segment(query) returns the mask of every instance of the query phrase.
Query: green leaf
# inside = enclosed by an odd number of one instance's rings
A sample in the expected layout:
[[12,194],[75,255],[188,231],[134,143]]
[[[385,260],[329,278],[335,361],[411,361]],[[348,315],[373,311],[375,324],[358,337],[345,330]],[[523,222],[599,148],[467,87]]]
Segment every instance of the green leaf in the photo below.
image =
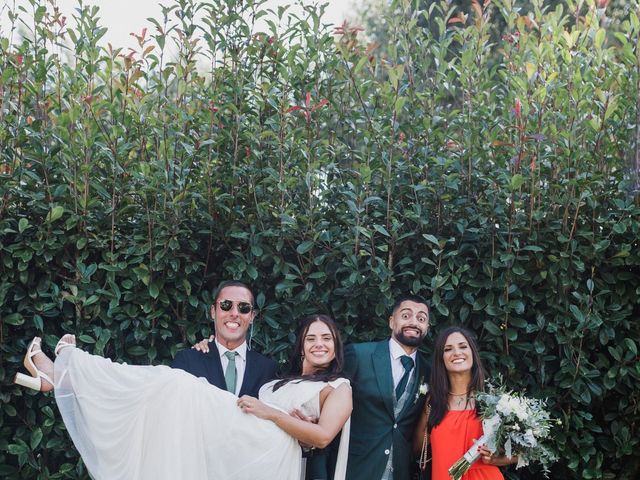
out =
[[4,404],[3,407],[3,412],[7,414],[6,415],[10,417],[14,417],[17,415],[17,411],[12,405],[8,404]]
[[390,234],[384,226],[376,224],[374,224],[373,227],[375,230],[385,236],[389,237],[391,236]]
[[53,222],[62,217],[62,216],[64,212],[64,207],[60,206],[57,206],[52,208],[49,212],[46,217],[46,221],[49,222]]
[[156,282],[152,282],[149,286],[148,288],[149,294],[152,298],[157,299],[159,295],[160,290],[158,285]]
[[622,353],[619,348],[620,347],[613,347],[611,346],[607,348],[609,352],[614,359],[619,362],[622,360]]
[[438,247],[440,246],[438,241],[436,237],[430,234],[423,234],[422,236],[428,241],[432,243],[436,246]]
[[86,299],[83,303],[83,305],[86,307],[95,304],[99,299],[100,298],[96,295],[92,295]]
[[578,322],[583,323],[585,320],[584,314],[582,312],[576,305],[570,305],[569,308],[571,312],[575,318]]
[[18,455],[22,454],[27,453],[28,449],[28,446],[23,442],[22,442],[18,444],[10,444],[7,449],[10,454],[14,455]]
[[531,80],[535,73],[537,68],[535,64],[528,62],[527,62],[525,66],[526,66],[527,77],[530,81]]
[[443,302],[441,302],[436,305],[436,308],[440,314],[446,317],[450,316],[449,315],[449,310]]
[[191,283],[186,278],[182,280],[183,289],[184,288],[187,295],[191,295],[192,289]]
[[24,323],[24,319],[22,315],[18,313],[14,313],[2,318],[2,321],[7,324],[10,325],[18,326],[23,324]]
[[594,40],[594,45],[597,50],[601,49],[605,39],[606,35],[606,30],[602,28],[600,28],[596,33]]
[[314,242],[310,240],[306,240],[299,244],[297,248],[296,247],[296,252],[301,255],[306,253],[311,250],[314,244]]
[[497,336],[502,336],[502,332],[500,328],[490,321],[486,319],[483,323],[484,328],[492,334],[492,335]]
[[141,346],[132,346],[128,348],[127,347],[127,352],[129,355],[136,356],[143,356],[147,355],[147,349]]
[[41,316],[36,314],[36,315],[33,316],[33,323],[35,327],[38,331],[42,331],[44,327],[44,325],[43,320]]
[[247,273],[252,280],[256,280],[258,277],[258,270],[253,265],[249,264],[246,269]]
[[30,441],[30,445],[32,450],[35,449],[39,446],[41,441],[43,437],[43,433],[41,429],[37,426],[32,432]]
[[29,226],[29,222],[27,218],[21,218],[18,223],[18,229],[19,233],[23,233],[25,229]]
[[517,190],[524,184],[525,180],[523,176],[519,174],[516,174],[511,177],[510,185],[510,189],[511,191],[515,191]]
[[394,112],[399,115],[401,111],[407,100],[407,98],[402,96],[399,96],[396,101],[394,107]]

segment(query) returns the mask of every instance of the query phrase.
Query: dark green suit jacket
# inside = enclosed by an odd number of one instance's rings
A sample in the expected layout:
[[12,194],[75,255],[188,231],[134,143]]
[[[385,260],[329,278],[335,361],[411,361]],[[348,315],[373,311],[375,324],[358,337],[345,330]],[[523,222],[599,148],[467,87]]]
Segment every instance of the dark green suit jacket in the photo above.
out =
[[377,342],[346,345],[345,350],[345,372],[352,382],[353,406],[347,475],[347,480],[377,480],[381,478],[388,460],[389,450],[393,446],[393,480],[409,480],[412,469],[412,444],[414,428],[424,404],[425,396],[418,394],[420,385],[427,382],[428,370],[426,362],[418,351],[416,366],[417,381],[412,382],[410,394],[402,410],[396,419],[394,414],[393,395],[393,382],[388,340]]

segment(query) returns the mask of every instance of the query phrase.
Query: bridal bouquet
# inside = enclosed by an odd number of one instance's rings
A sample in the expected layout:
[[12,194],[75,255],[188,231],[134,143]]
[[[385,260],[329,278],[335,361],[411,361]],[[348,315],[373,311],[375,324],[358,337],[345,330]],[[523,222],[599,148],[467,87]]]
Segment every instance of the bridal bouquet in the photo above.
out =
[[488,392],[476,393],[476,400],[482,420],[484,434],[448,471],[454,480],[459,480],[462,476],[479,457],[478,448],[485,443],[490,451],[504,453],[507,457],[518,456],[517,468],[527,465],[531,462],[536,462],[541,464],[545,473],[548,473],[548,466],[556,460],[556,455],[544,444],[550,435],[551,425],[557,422],[550,418],[543,401],[525,397],[507,390],[503,387],[494,387],[489,385]]

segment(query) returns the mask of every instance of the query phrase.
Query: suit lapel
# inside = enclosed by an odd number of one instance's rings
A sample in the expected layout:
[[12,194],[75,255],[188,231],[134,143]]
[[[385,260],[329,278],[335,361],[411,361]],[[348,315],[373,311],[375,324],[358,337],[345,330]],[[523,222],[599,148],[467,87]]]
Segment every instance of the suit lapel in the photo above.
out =
[[206,375],[207,379],[213,384],[222,389],[226,389],[226,384],[222,368],[219,351],[215,342],[210,342],[209,347],[210,351],[206,354],[208,358],[205,363]]
[[247,349],[246,362],[244,373],[241,386],[240,395],[241,397],[246,392],[256,390],[254,384],[257,378],[257,372],[256,359],[252,351]]
[[374,352],[372,359],[373,369],[376,377],[379,390],[384,403],[392,417],[394,416],[393,395],[393,381],[390,357],[389,344],[387,340],[378,343],[378,345]]

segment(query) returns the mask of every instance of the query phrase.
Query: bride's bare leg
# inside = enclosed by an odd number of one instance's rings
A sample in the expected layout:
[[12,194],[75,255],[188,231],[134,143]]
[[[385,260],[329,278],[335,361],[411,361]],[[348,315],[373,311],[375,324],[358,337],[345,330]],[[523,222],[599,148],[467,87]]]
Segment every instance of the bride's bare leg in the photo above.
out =
[[[14,383],[32,389],[47,392],[54,389],[54,362],[42,352],[41,345],[42,339],[39,337],[34,337],[30,343],[25,354],[23,363],[29,375],[19,372],[15,376]],[[75,336],[67,334],[63,336],[56,347],[55,351],[56,355],[64,348],[75,347]]]

